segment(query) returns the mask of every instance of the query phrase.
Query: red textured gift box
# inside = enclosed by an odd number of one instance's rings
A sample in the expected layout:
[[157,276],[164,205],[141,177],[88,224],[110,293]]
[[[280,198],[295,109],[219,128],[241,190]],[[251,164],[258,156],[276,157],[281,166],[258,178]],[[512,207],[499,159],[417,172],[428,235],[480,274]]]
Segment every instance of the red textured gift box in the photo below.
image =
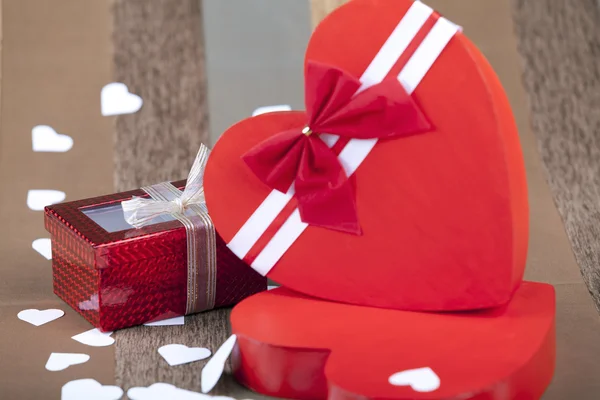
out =
[[[172,218],[164,217],[156,223],[137,229],[128,225],[123,218],[121,202],[134,196],[147,197],[145,192],[140,189],[131,191],[48,206],[45,210],[45,227],[51,235],[54,292],[92,324],[103,331],[110,331],[161,319],[184,315],[186,310],[187,282],[186,230],[180,222]],[[246,297],[266,289],[267,281],[237,258],[226,246],[222,239],[217,235],[216,246],[217,266],[215,307],[221,307],[235,304]],[[182,189],[186,181],[173,182],[174,187]]]

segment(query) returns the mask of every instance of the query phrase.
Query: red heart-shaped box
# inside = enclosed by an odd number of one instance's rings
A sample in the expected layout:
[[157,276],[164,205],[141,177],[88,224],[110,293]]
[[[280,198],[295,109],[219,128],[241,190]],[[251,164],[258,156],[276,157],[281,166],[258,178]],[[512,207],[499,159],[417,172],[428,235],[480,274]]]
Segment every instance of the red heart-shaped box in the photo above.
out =
[[552,379],[555,363],[555,298],[553,286],[524,281],[508,305],[491,310],[441,314],[382,309],[337,303],[314,299],[283,288],[257,294],[239,303],[233,310],[231,316],[232,332],[238,337],[232,360],[235,376],[240,382],[256,392],[281,398],[345,400],[389,399],[532,400],[540,398]]
[[246,119],[227,130],[215,145],[206,169],[205,184],[208,209],[218,231],[233,252],[258,271],[286,287],[315,297],[347,303],[405,310],[467,310],[497,306],[507,303],[520,284],[524,271],[528,239],[528,209],[525,173],[518,133],[510,107],[500,82],[483,55],[462,33],[456,25],[441,17],[421,2],[409,0],[353,0],[330,14],[316,29],[308,46],[306,59],[340,68],[360,79],[364,86],[373,85],[385,77],[397,77],[435,128],[431,131],[408,137],[384,140],[337,140],[331,135],[321,135],[340,159],[354,187],[359,220],[363,233],[359,236],[302,224],[292,193],[273,191],[259,180],[241,159],[247,151],[278,132],[290,129],[301,129],[307,122],[304,112],[277,112]]

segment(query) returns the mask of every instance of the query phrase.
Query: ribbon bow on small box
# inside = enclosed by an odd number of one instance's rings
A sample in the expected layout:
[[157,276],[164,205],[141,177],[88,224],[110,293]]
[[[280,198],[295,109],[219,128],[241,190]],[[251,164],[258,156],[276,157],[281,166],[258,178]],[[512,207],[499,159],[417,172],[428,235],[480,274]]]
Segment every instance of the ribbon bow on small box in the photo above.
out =
[[398,80],[394,78],[385,79],[380,83],[370,86],[362,85],[358,79],[343,70],[316,62],[308,61],[306,71],[305,98],[307,126],[281,132],[260,143],[245,154],[242,159],[260,180],[271,188],[286,193],[293,184],[302,221],[308,224],[354,234],[361,234],[354,192],[344,169],[337,156],[319,136],[324,133],[355,139],[392,138],[412,135],[430,130],[431,124]]
[[[193,208],[199,213],[207,214],[203,183],[204,172],[210,151],[206,146],[202,144],[198,152],[188,176],[185,188],[182,193],[175,192],[176,196],[170,200],[154,196],[147,198],[135,197],[122,203],[125,218],[128,223],[136,228],[140,228],[151,223],[156,218],[162,215],[181,215],[185,214],[187,210]],[[156,188],[155,191],[161,191],[161,188]]]

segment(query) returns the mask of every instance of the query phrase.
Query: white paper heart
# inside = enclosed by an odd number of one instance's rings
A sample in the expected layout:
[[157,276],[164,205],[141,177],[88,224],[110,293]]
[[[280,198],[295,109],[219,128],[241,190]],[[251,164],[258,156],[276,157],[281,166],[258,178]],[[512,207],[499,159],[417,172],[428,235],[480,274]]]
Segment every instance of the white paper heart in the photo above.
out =
[[112,345],[116,341],[110,336],[114,332],[102,332],[97,329],[92,329],[90,330],[71,337],[75,340],[83,344],[90,346],[96,347],[100,347]]
[[272,290],[277,288],[280,286],[272,285],[268,285],[267,288],[267,290]]
[[202,360],[211,356],[211,352],[208,348],[191,347],[191,348],[181,344],[171,344],[162,346],[158,350],[158,352],[170,366],[174,366]]
[[66,196],[64,192],[56,190],[29,190],[27,196],[27,205],[31,210],[38,211],[44,210],[44,207],[61,202],[65,200]]
[[437,390],[440,386],[440,379],[436,373],[429,367],[422,368],[412,369],[395,373],[389,377],[389,383],[395,386],[410,386],[415,392],[431,392]]
[[122,398],[123,394],[123,390],[116,386],[102,385],[94,379],[80,379],[78,380],[74,380],[67,383],[62,387],[61,394],[61,400],[118,400]]
[[292,109],[290,105],[273,105],[269,106],[265,106],[257,108],[252,114],[253,117],[262,114],[274,112],[291,111]]
[[65,369],[73,365],[81,364],[87,362],[90,358],[90,356],[86,354],[72,353],[51,353],[47,362],[45,368],[50,371],[60,371]]
[[57,133],[52,127],[45,125],[37,125],[32,130],[32,148],[34,152],[65,152],[70,150],[73,146],[73,139],[67,135]]
[[166,326],[183,325],[185,324],[185,320],[184,316],[179,316],[177,317],[172,318],[156,321],[150,322],[143,324],[146,326]]
[[140,96],[130,93],[126,85],[118,82],[113,82],[104,86],[101,91],[101,112],[103,116],[128,114],[137,112],[143,106],[143,101]]
[[36,326],[40,326],[47,323],[57,319],[64,315],[64,311],[57,309],[48,309],[44,310],[32,309],[26,309],[18,313],[18,318],[24,321]]
[[237,341],[237,336],[234,334],[229,337],[215,353],[213,357],[209,360],[203,369],[201,375],[201,389],[203,393],[207,393],[212,390],[219,380],[224,370],[225,363],[231,354]]
[[34,240],[32,243],[32,248],[48,260],[52,260],[51,244],[51,240],[48,238],[41,238]]

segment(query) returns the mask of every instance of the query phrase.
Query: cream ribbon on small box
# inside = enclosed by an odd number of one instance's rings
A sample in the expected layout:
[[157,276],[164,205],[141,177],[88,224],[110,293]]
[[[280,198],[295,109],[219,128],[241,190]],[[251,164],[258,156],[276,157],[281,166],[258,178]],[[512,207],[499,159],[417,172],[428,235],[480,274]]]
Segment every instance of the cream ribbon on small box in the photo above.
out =
[[163,215],[171,215],[182,223],[186,229],[188,273],[186,315],[214,308],[215,302],[216,280],[216,235],[214,226],[207,212],[203,183],[204,172],[210,151],[205,145],[201,145],[188,176],[185,189],[181,191],[168,182],[164,182],[141,189],[150,196],[149,198],[135,197],[121,203],[126,221],[131,225],[138,228],[154,223],[155,219]]

